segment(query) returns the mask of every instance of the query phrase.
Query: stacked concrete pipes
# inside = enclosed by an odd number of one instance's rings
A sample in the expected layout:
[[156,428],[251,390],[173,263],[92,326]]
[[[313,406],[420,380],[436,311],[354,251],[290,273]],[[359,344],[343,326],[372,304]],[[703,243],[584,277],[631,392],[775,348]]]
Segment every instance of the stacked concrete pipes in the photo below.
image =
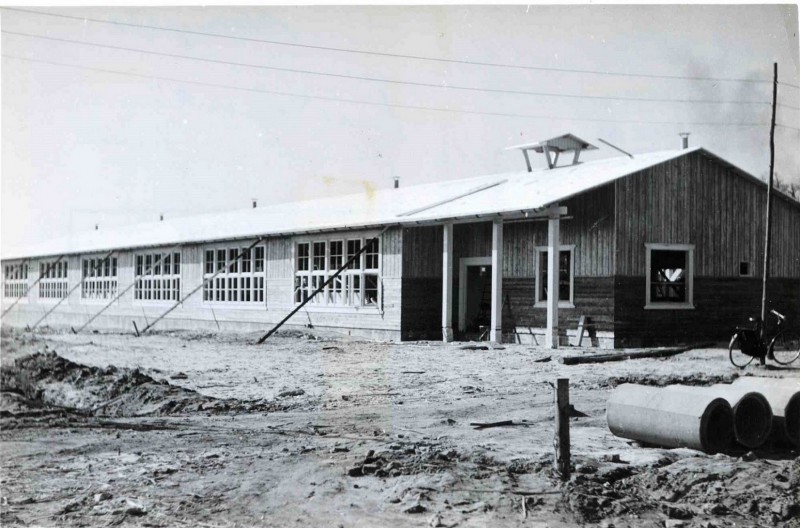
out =
[[744,447],[754,449],[766,443],[773,428],[773,417],[778,432],[773,434],[773,438],[796,445],[800,442],[800,388],[795,381],[783,381],[765,378],[753,378],[754,381],[744,381],[732,384],[721,384],[708,387],[694,387],[675,385],[663,388],[628,384],[617,387],[610,397],[607,408],[607,420],[610,429],[615,435],[665,447],[688,447],[712,453],[728,450],[735,440]]
[[756,391],[764,395],[770,405],[773,417],[771,437],[774,445],[788,445],[800,448],[800,379],[796,379],[752,377],[744,377],[736,380],[731,386],[742,392],[748,391]]

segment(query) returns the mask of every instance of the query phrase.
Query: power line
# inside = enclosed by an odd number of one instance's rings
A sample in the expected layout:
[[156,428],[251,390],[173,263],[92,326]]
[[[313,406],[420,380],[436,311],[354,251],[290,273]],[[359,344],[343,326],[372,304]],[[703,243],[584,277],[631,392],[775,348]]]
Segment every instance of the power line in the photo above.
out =
[[354,99],[311,95],[222,84],[188,80],[98,68],[16,56],[2,53],[3,57],[24,61],[99,72],[154,80],[158,80],[209,87],[308,99],[375,106],[439,112],[492,116],[571,121],[646,124],[672,124],[704,126],[765,126],[766,123],[699,122],[631,120],[586,118],[576,118],[556,116],[461,110],[447,108],[374,102]]
[[146,50],[139,48],[135,48],[103,44],[6,30],[1,33],[59,42],[125,51],[172,58],[192,60],[202,62],[277,71],[356,80],[422,87],[517,95],[579,99],[632,101],[637,102],[677,103],[694,104],[735,104],[770,105],[769,101],[760,101],[738,100],[725,101],[704,99],[685,99],[645,98],[618,96],[607,96],[568,94],[474,87],[446,84],[440,84],[419,82],[332,73],[238,62]]
[[635,73],[550,67],[464,60],[435,57],[383,52],[317,45],[228,35],[175,28],[132,23],[53,13],[17,8],[3,7],[5,10],[81,21],[115,25],[125,27],[154,30],[265,44],[365,55],[467,65],[540,71],[614,76],[701,81],[734,82],[739,82],[765,84],[772,84],[771,80],[736,78],[692,76],[684,76],[660,74]]

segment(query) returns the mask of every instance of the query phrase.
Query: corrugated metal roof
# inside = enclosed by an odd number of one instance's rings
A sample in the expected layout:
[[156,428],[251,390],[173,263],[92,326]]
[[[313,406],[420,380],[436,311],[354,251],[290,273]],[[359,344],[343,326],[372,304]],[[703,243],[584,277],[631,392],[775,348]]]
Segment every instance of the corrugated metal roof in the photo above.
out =
[[502,213],[510,214],[539,209],[647,168],[702,149],[696,148],[635,155],[633,159],[626,157],[609,158],[548,170],[499,174],[355,194],[337,196],[219,213],[190,216],[118,228],[96,230],[65,238],[48,241],[23,248],[3,249],[3,259],[71,254],[213,241],[342,229],[372,227],[395,224],[412,225],[423,222],[460,219]]

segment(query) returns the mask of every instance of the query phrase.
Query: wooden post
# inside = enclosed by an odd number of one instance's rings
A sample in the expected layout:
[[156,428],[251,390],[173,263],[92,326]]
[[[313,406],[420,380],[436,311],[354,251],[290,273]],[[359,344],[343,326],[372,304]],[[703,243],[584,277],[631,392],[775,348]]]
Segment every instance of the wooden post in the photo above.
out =
[[449,342],[453,341],[452,317],[453,277],[453,239],[454,227],[452,221],[443,225],[443,266],[442,299],[442,322],[443,342]]
[[547,327],[545,339],[545,346],[556,350],[559,346],[559,316],[558,312],[559,292],[559,271],[560,249],[560,209],[557,203],[549,206],[548,225],[547,289]]
[[556,420],[554,441],[555,449],[555,469],[560,475],[562,481],[567,481],[570,477],[570,443],[569,420],[569,379],[565,378],[558,378],[556,389],[555,422]]
[[502,342],[502,285],[503,263],[503,219],[498,219],[493,221],[492,230],[492,250],[491,263],[492,267],[491,284],[491,308],[490,331],[490,341],[498,343]]
[[771,239],[772,207],[772,193],[774,173],[774,135],[776,119],[776,108],[778,69],[778,64],[774,63],[773,97],[771,126],[770,135],[770,162],[769,179],[767,188],[766,219],[765,244],[763,269],[762,288],[761,315],[762,324],[761,329],[762,336],[763,338],[766,326],[767,282],[769,274]]

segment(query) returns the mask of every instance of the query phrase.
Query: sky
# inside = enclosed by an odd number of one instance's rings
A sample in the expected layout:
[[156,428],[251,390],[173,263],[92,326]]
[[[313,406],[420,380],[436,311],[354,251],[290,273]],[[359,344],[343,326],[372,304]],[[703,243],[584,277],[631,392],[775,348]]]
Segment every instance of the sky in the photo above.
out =
[[775,172],[783,180],[800,184],[800,71],[797,5],[517,6],[192,7],[22,7],[53,16],[0,8],[2,156],[0,170],[0,250],[89,230],[207,212],[249,208],[254,197],[262,205],[391,187],[396,176],[402,186],[525,169],[523,156],[504,147],[572,133],[602,148],[582,155],[584,161],[620,155],[596,140],[600,137],[634,154],[679,148],[679,132],[690,132],[690,146],[702,146],[758,177],[768,176],[773,63],[779,63]]

